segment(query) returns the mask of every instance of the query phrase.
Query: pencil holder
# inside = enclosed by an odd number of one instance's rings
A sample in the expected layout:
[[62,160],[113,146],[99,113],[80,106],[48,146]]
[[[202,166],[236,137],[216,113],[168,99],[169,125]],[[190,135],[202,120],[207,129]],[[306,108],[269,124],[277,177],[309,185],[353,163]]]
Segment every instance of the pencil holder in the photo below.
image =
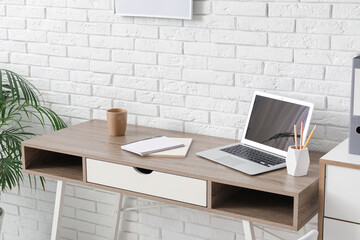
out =
[[303,176],[307,175],[310,163],[309,153],[308,148],[302,149],[296,149],[295,146],[290,146],[288,149],[286,159],[286,165],[288,174],[294,176]]

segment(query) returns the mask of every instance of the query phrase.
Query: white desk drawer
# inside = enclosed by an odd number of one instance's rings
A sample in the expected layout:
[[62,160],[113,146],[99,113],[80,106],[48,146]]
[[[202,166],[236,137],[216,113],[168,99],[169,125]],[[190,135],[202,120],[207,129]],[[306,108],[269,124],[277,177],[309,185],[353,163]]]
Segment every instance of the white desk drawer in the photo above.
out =
[[360,225],[341,221],[336,220],[332,219],[324,218],[324,222],[323,239],[326,240],[353,240],[360,239]]
[[205,180],[202,180],[154,171],[148,174],[145,174],[132,167],[91,159],[86,159],[87,177],[87,182],[89,182],[122,189],[145,194],[202,206],[207,206],[207,185]]
[[325,193],[325,207],[324,216],[349,221],[353,222],[360,223],[360,172],[359,170],[335,166],[330,165],[326,165]]

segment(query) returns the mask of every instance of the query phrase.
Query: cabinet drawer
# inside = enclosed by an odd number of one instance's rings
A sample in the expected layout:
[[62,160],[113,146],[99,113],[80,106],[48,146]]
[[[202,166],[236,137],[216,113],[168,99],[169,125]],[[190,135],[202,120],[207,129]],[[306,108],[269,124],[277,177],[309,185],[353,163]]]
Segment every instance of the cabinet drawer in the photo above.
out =
[[203,206],[207,206],[207,186],[206,181],[192,178],[154,171],[144,171],[128,166],[101,161],[87,158],[86,160],[87,178],[87,182],[89,182],[122,189],[154,196],[183,202]]
[[325,193],[325,207],[324,216],[349,221],[353,222],[360,223],[360,170],[353,169],[329,165],[326,165]]
[[332,219],[324,218],[324,226],[323,239],[326,240],[351,240],[360,239],[360,225],[352,223],[340,221]]

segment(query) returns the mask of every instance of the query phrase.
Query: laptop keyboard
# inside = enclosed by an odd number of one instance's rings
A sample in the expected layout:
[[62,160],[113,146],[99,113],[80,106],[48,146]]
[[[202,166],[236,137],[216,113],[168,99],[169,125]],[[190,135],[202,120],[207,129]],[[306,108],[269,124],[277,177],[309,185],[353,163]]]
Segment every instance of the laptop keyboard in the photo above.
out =
[[269,167],[284,163],[285,159],[276,156],[251,148],[241,145],[235,145],[230,147],[222,149],[221,150],[230,154],[249,160],[260,164]]

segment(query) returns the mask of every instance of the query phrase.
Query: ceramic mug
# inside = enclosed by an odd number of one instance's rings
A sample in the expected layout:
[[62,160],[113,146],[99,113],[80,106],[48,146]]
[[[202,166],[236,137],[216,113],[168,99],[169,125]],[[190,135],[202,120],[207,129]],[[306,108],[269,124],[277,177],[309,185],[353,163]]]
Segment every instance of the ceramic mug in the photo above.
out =
[[127,123],[127,111],[126,109],[114,108],[115,109],[111,109],[107,110],[107,122],[108,130],[111,136],[124,136],[125,134]]
[[310,161],[308,148],[302,149],[296,149],[295,146],[289,146],[287,153],[286,160],[286,165],[288,174],[294,176],[303,176],[307,175],[310,164]]

